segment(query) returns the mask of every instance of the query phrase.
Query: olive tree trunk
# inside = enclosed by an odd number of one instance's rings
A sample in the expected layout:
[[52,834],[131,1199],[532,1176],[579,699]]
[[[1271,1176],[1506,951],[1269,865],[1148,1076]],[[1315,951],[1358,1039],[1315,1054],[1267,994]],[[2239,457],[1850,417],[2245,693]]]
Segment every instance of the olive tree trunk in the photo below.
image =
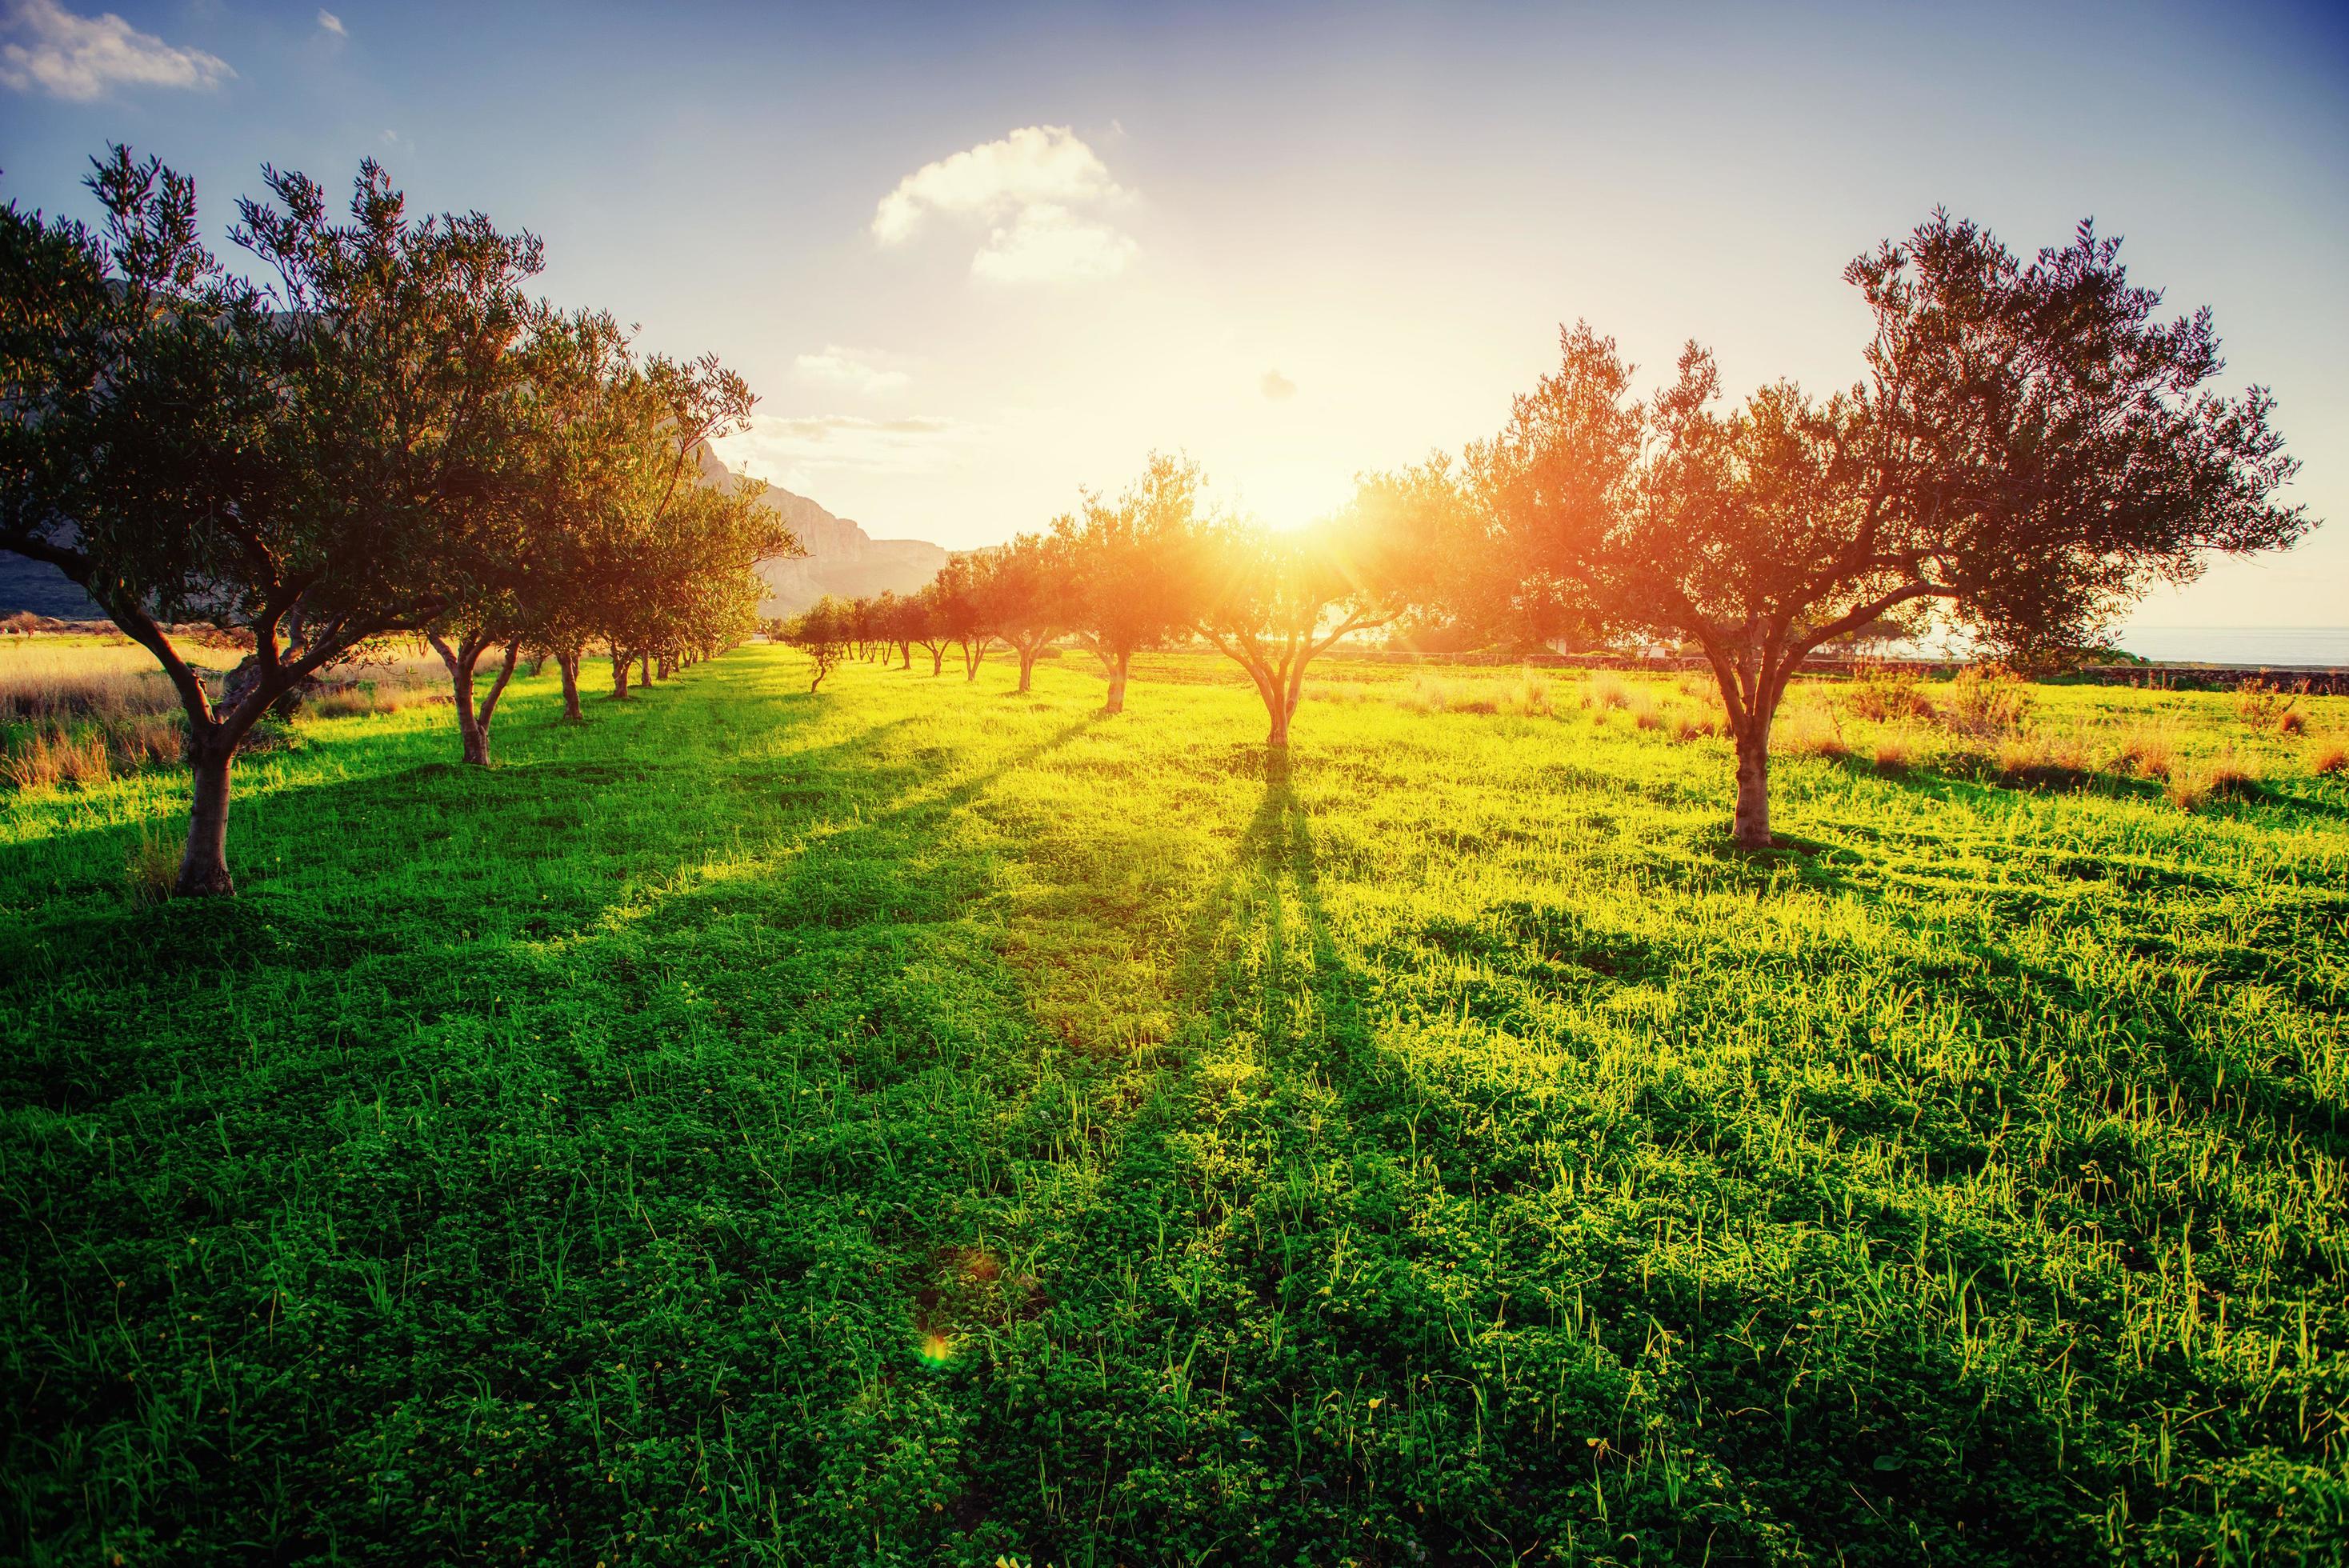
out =
[[476,699],[476,673],[480,659],[496,643],[492,638],[471,632],[461,636],[453,647],[440,633],[428,633],[428,641],[442,659],[450,675],[460,740],[460,755],[463,764],[486,767],[490,759],[490,731],[494,711],[515,670],[520,655],[520,642],[506,642],[502,662],[487,692]]
[[1117,715],[1123,712],[1127,684],[1130,653],[1120,652],[1112,655],[1104,655],[1104,661],[1109,666],[1109,682],[1108,694],[1103,711],[1108,715]]
[[584,717],[580,707],[579,676],[581,655],[574,650],[558,653],[556,657],[561,676],[564,706],[563,716],[566,721],[580,722]]
[[630,696],[630,672],[633,662],[633,655],[616,648],[612,651],[613,695],[615,700],[628,700]]
[[1743,849],[1768,849],[1773,843],[1769,793],[1769,740],[1773,714],[1765,709],[1748,715],[1747,722],[1735,733],[1736,791],[1733,827],[1733,841]]
[[232,895],[234,887],[226,859],[226,831],[231,792],[231,771],[237,743],[214,726],[210,734],[191,736],[189,749],[192,790],[188,835],[174,890],[175,896]]

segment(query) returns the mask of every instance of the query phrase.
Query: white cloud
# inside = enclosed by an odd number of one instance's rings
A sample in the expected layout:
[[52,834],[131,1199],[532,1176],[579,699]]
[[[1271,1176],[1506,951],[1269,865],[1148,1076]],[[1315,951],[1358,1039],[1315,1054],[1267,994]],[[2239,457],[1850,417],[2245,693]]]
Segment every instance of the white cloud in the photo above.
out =
[[910,241],[931,212],[979,221],[988,225],[988,239],[973,258],[972,275],[999,283],[1079,281],[1111,277],[1123,271],[1139,249],[1136,241],[1097,215],[1129,200],[1099,156],[1068,127],[1030,126],[925,166],[899,182],[877,205],[870,231],[885,247]]
[[167,45],[159,36],[139,31],[112,12],[87,17],[67,10],[54,0],[6,0],[0,28],[11,40],[0,47],[0,84],[16,90],[38,89],[57,98],[79,101],[95,99],[114,84],[206,89],[236,74],[222,59],[202,51]]
[[719,442],[719,455],[739,471],[784,475],[786,488],[798,488],[789,476],[828,471],[915,473],[933,470],[963,459],[986,433],[984,427],[945,417],[926,416],[887,419],[836,415],[802,417],[753,416],[750,429]]
[[797,355],[794,363],[799,373],[806,379],[850,387],[870,395],[903,390],[912,379],[902,357],[884,351],[861,349],[829,344],[820,353]]
[[1259,387],[1263,396],[1269,401],[1284,401],[1293,397],[1298,389],[1296,383],[1276,368],[1265,372],[1259,380]]
[[317,25],[324,31],[340,37],[347,36],[345,25],[336,15],[322,8],[317,13]]
[[1088,281],[1112,277],[1123,271],[1139,248],[1134,239],[1112,227],[1051,203],[1024,207],[1010,226],[992,229],[986,245],[973,257],[972,275],[995,283]]

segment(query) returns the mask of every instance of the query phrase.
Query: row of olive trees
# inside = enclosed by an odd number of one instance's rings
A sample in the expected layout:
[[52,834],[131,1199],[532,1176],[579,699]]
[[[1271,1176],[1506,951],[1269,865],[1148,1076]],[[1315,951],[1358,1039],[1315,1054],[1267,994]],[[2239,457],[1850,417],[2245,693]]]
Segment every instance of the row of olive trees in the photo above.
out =
[[957,561],[893,615],[962,644],[972,671],[990,637],[1019,652],[1023,688],[1039,649],[1070,637],[1102,658],[1118,711],[1132,653],[1178,637],[1204,639],[1245,669],[1271,715],[1269,745],[1285,745],[1310,660],[1338,639],[1409,616],[1527,645],[1568,639],[1630,639],[1694,646],[1715,676],[1736,758],[1733,838],[1748,848],[1770,844],[1769,730],[1790,678],[1823,644],[1885,625],[1962,631],[2010,655],[2090,645],[2152,583],[2190,581],[2211,556],[2288,547],[2313,521],[2275,497],[2294,472],[2261,387],[2230,397],[2211,389],[2223,366],[2209,311],[2164,320],[2158,293],[2129,284],[2114,242],[2084,224],[2068,243],[2023,262],[1982,228],[1938,212],[1899,242],[1888,242],[1846,270],[1874,317],[1858,380],[1823,397],[1782,380],[1726,408],[1712,356],[1692,343],[1666,384],[1644,396],[1614,342],[1580,325],[1563,332],[1561,367],[1516,400],[1505,428],[1463,455],[1364,479],[1347,510],[1304,533],[1275,534],[1200,509],[1196,469],[1162,457],[1116,500],[1092,496],[1048,531]]
[[[541,243],[476,213],[413,219],[378,166],[363,166],[346,220],[331,215],[322,188],[301,175],[265,170],[266,198],[241,201],[231,234],[265,284],[227,268],[201,242],[192,182],[116,147],[88,182],[106,215],[98,229],[9,206],[0,216],[0,549],[56,565],[160,663],[186,711],[193,797],[179,892],[232,892],[225,841],[232,762],[256,721],[329,668],[365,658],[388,636],[425,634],[450,669],[463,758],[485,764],[496,705],[525,649],[557,659],[573,717],[581,657],[596,642],[611,647],[618,696],[631,658],[669,664],[730,645],[755,624],[757,559],[795,548],[750,486],[704,483],[701,443],[741,425],[753,402],[745,385],[709,358],[685,363],[639,355],[608,315],[558,312],[524,292],[542,264]],[[173,641],[170,624],[205,622],[249,637],[253,655],[217,694]]]
[[1115,498],[1091,494],[1046,531],[955,558],[916,594],[822,603],[777,629],[814,657],[816,684],[844,657],[893,649],[908,667],[913,645],[928,650],[935,676],[948,646],[960,648],[967,678],[974,678],[988,650],[999,644],[1019,659],[1018,690],[1030,690],[1034,665],[1047,647],[1065,640],[1095,655],[1107,680],[1106,712],[1122,713],[1134,655],[1176,642],[1200,638],[1234,659],[1256,686],[1269,716],[1268,745],[1285,746],[1310,661],[1341,639],[1384,627],[1420,603],[1426,529],[1442,511],[1440,468],[1367,480],[1346,513],[1307,531],[1278,534],[1203,504],[1197,465],[1156,454],[1135,481]]

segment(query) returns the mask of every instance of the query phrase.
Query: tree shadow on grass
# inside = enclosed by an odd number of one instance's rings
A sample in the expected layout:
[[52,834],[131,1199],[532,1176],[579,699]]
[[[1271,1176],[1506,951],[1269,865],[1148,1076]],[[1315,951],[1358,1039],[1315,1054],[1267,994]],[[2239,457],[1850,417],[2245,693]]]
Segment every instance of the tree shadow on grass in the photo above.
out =
[[[56,1242],[52,1290],[12,1321],[46,1346],[101,1309],[130,1323],[221,1321],[229,1337],[196,1358],[214,1395],[156,1436],[122,1378],[42,1352],[43,1398],[13,1410],[10,1452],[57,1480],[18,1522],[52,1542],[133,1528],[222,1560],[251,1553],[302,1560],[392,1525],[425,1556],[466,1556],[486,1532],[541,1542],[550,1522],[608,1553],[647,1526],[648,1496],[668,1512],[740,1505],[730,1526],[803,1561],[866,1529],[859,1474],[889,1460],[901,1421],[961,1420],[936,1390],[959,1387],[916,1358],[916,1300],[938,1258],[969,1251],[1002,1150],[1004,1103],[1027,1088],[1036,1034],[985,915],[994,851],[952,845],[945,823],[999,778],[1081,734],[1082,719],[944,777],[876,730],[792,756],[792,775],[829,780],[829,799],[778,799],[779,837],[704,873],[698,833],[657,864],[632,863],[643,898],[597,904],[543,940],[454,941],[428,925],[412,951],[321,967],[303,946],[229,975],[187,975],[175,1006],[141,1016],[98,967],[48,982],[114,1002],[61,1046],[114,1033],[120,1053],[49,1063],[95,1144],[40,1138],[36,1120],[7,1129],[17,1196]],[[181,1480],[134,1498],[84,1459],[129,1432]],[[950,1473],[886,1531],[915,1557],[934,1556],[958,1517]],[[465,777],[471,805],[441,801],[428,774],[414,809],[497,813],[532,797]],[[460,1528],[440,1505],[443,1476],[482,1475],[467,1489],[495,1518]],[[256,1301],[306,1319],[302,1335],[266,1336],[247,1324]],[[286,913],[267,896],[206,906],[268,923]],[[366,1472],[362,1456],[391,1442],[414,1460],[393,1473]],[[141,1374],[169,1386],[180,1367],[154,1346]],[[346,781],[358,799],[418,779]],[[631,768],[613,786],[682,785]],[[299,1381],[314,1353],[331,1378]]]
[[[1255,1273],[1276,1295],[1284,1279],[1326,1280],[1330,1236],[1344,1233],[1370,1299],[1330,1305],[1318,1332],[1299,1327],[1299,1359],[1329,1358],[1300,1379],[1316,1396],[1373,1367],[1371,1388],[1410,1384],[1431,1419],[1449,1419],[1464,1446],[1471,1431],[1492,1492],[1429,1505],[1418,1539],[1459,1553],[1516,1553],[1583,1524],[1589,1475],[1566,1484],[1552,1450],[1558,1422],[1576,1432],[1617,1433],[1626,1410],[1646,1411],[1720,1467],[1745,1507],[1819,1545],[1875,1538],[1885,1517],[1906,1516],[1943,1537],[2028,1549],[2068,1538],[2061,1518],[2008,1513],[2001,1505],[2054,1472],[2061,1443],[2054,1424],[2023,1401],[1982,1402],[1954,1349],[1935,1340],[1874,1363],[1810,1370],[1798,1410],[1780,1398],[1794,1365],[1758,1367],[1753,1344],[1799,1336],[1810,1297],[1688,1273],[1684,1255],[1653,1245],[1646,1215],[1626,1235],[1594,1215],[1583,1234],[1533,1197],[1547,1178],[1518,1158],[1537,1140],[1523,1117],[1557,1118],[1561,1140],[1577,1125],[1571,1099],[1523,1099],[1453,1081],[1443,1064],[1413,1060],[1387,1039],[1399,998],[1350,955],[1325,898],[1309,808],[1277,759],[1218,896],[1251,920],[1260,972],[1252,976],[1205,957],[1226,1012],[1238,1011],[1260,1032],[1273,1110],[1258,1130],[1276,1153],[1350,1164],[1352,1188],[1313,1214],[1327,1228],[1315,1248],[1258,1262]],[[1559,1258],[1593,1248],[1614,1262],[1573,1284],[1593,1314],[1595,1343],[1577,1362],[1578,1390],[1541,1419],[1513,1400],[1485,1408],[1466,1397],[1494,1372],[1461,1324],[1523,1324],[1503,1354],[1537,1382],[1549,1375],[1537,1299],[1567,1289]],[[1624,1457],[1654,1432],[1628,1430],[1595,1461],[1619,1512],[1603,1529],[1634,1529],[1651,1544],[1671,1540],[1696,1517],[1657,1494],[1653,1474]],[[1540,910],[1498,911],[1506,944],[1556,946],[1579,969],[1592,934],[1544,923]],[[1934,1441],[1908,1443],[1888,1462],[1886,1436],[1936,1410],[1987,1450],[1961,1461]],[[1444,1190],[1409,1229],[1393,1228],[1392,1194],[1417,1156],[1433,1156]],[[1771,1419],[1681,1421],[1667,1393],[1698,1386],[1729,1408],[1763,1405],[1766,1382]],[[1635,1375],[1659,1326],[1672,1333],[1681,1373]],[[1629,963],[1640,979],[1660,978],[1660,954],[1600,952],[1602,979]],[[1201,911],[1187,945],[1195,955],[1226,950],[1216,910]],[[1720,1512],[1690,1539],[1732,1542],[1756,1513]],[[1766,1193],[1747,1222],[1773,1230]],[[1449,1266],[1464,1252],[1476,1256],[1480,1277]]]

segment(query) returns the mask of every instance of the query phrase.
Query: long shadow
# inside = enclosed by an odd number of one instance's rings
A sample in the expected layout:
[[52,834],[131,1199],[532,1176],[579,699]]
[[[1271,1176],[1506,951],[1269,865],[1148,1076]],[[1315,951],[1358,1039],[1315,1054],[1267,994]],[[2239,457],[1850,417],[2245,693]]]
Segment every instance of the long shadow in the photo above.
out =
[[[1520,1200],[1547,1179],[1502,1146],[1530,1136],[1479,1134],[1472,1122],[1488,1114],[1500,1128],[1534,1109],[1451,1085],[1383,1040],[1394,999],[1350,954],[1327,906],[1308,807],[1283,759],[1274,759],[1217,898],[1252,882],[1268,895],[1253,902],[1265,970],[1254,1001],[1270,1068],[1309,1104],[1317,1083],[1335,1090],[1334,1122],[1312,1146],[1277,1116],[1267,1130],[1276,1149],[1333,1150],[1354,1166],[1357,1202],[1317,1217],[1332,1228],[1349,1228],[1379,1303],[1369,1312],[1332,1312],[1323,1347],[1343,1364],[1375,1367],[1414,1386],[1434,1418],[1483,1431],[1483,1460],[1506,1501],[1431,1511],[1426,1543],[1483,1555],[1524,1543],[1546,1509],[1566,1510],[1548,1425],[1470,1407],[1465,1392],[1489,1374],[1458,1333],[1468,1322],[1539,1321],[1531,1295],[1572,1293],[1594,1313],[1590,1331],[1615,1358],[1587,1393],[1590,1407],[1566,1420],[1578,1431],[1611,1432],[1626,1408],[1646,1408],[1765,1500],[1771,1511],[1816,1541],[1862,1537],[1878,1507],[2029,1543],[2038,1524],[1997,1522],[1998,1469],[1979,1464],[1884,1470],[1879,1441],[1835,1412],[1855,1398],[1888,1421],[1905,1415],[1869,1382],[1815,1375],[1809,1437],[1794,1444],[1778,1420],[1680,1424],[1671,1386],[1631,1375],[1657,1326],[1673,1333],[1689,1386],[1731,1406],[1763,1406],[1771,1373],[1756,1368],[1749,1339],[1782,1339],[1802,1331],[1805,1304],[1771,1286],[1711,1274],[1700,1283],[1667,1252],[1649,1253],[1644,1226],[1588,1249],[1606,1231],[1547,1234]],[[1954,1352],[1929,1346],[1908,1358],[1901,1372],[1944,1408],[1987,1430],[2009,1461],[2052,1470],[2061,1443],[2053,1420],[2011,1408],[1979,1415]],[[1479,1280],[1448,1267],[1457,1240],[1381,1225],[1390,1189],[1421,1156],[1435,1161],[1415,1179],[1442,1183],[1433,1211],[1462,1235],[1492,1235]],[[1191,924],[1194,983],[1209,977],[1224,911],[1203,907]],[[1284,1255],[1266,1267],[1268,1291],[1299,1262],[1310,1275],[1330,1260]],[[1206,986],[1231,1006],[1242,979],[1227,968]],[[1567,1280],[1560,1257],[1581,1252],[1598,1274]],[[1661,1513],[1640,1522],[1664,1540],[1688,1522]],[[1604,1449],[1599,1466],[1632,1479],[1619,1450]],[[1301,939],[1284,920],[1282,890],[1303,918]],[[1539,1357],[1538,1336],[1524,1336],[1513,1355]],[[1766,1393],[1775,1417],[1787,1367]],[[1460,1392],[1457,1406],[1443,1410],[1444,1388]]]
[[[16,1200],[37,1213],[56,1284],[11,1320],[46,1346],[103,1309],[119,1321],[227,1324],[220,1385],[237,1391],[175,1424],[190,1482],[111,1517],[218,1532],[274,1558],[314,1556],[318,1522],[347,1541],[400,1521],[437,1560],[475,1544],[399,1479],[349,1486],[326,1478],[398,1424],[385,1411],[492,1408],[560,1439],[502,1454],[473,1492],[619,1542],[643,1520],[630,1511],[650,1495],[821,1491],[821,1477],[885,1461],[895,1433],[822,1429],[864,1391],[926,1372],[915,1356],[917,1279],[988,1227],[969,1163],[1002,1135],[999,1097],[1019,1091],[1038,1030],[982,919],[993,867],[936,830],[1009,771],[1069,743],[1094,721],[1057,727],[943,779],[889,725],[719,771],[706,790],[712,826],[740,817],[729,779],[766,783],[760,839],[707,877],[694,873],[730,846],[698,830],[656,860],[627,853],[632,896],[596,896],[560,912],[542,934],[516,922],[539,917],[526,881],[494,921],[477,898],[472,937],[421,919],[459,909],[429,888],[465,858],[472,831],[531,809],[550,774],[408,770],[318,787],[352,809],[451,822],[453,837],[426,847],[413,870],[426,888],[373,900],[386,931],[353,934],[376,950],[326,953],[314,922],[264,963],[191,956],[151,1014],[109,981],[156,965],[151,944],[109,974],[107,960],[73,954],[38,980],[9,972],[89,1025],[47,1031],[56,1050],[23,1099],[59,1099],[106,1132],[94,1155],[40,1145],[36,1121],[6,1130]],[[66,1475],[81,1446],[138,1416],[122,1379],[35,1352],[47,1377],[37,1406],[19,1402],[4,1429],[12,1456]],[[480,1473],[488,1439],[470,1421],[399,1427],[404,1451],[429,1456],[432,1474]],[[247,923],[229,936],[301,925],[270,892],[180,913]],[[704,1458],[635,1462],[625,1490],[595,1461],[616,1440]],[[66,1486],[24,1523],[61,1540],[89,1528]],[[246,1322],[273,1298],[314,1316],[302,1336],[266,1337]],[[660,788],[674,805],[681,780],[629,767],[599,788]],[[272,1522],[270,1487],[307,1488],[299,1524]],[[593,821],[534,827],[551,848],[583,849]],[[950,1529],[956,1515],[925,1511],[905,1529],[914,1543]],[[829,1525],[809,1524],[792,1556],[823,1557]],[[330,1381],[298,1382],[314,1350]]]

